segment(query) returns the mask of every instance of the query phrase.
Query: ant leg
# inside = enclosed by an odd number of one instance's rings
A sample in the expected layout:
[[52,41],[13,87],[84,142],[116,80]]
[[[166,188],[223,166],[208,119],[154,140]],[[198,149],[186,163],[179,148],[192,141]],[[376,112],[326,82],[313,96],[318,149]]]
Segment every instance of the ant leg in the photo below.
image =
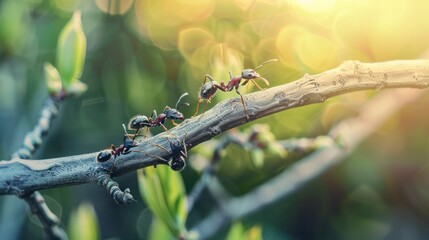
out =
[[116,147],[112,144],[111,143],[110,148],[113,149],[111,150],[115,152],[116,151]]
[[146,153],[144,154],[147,156],[149,156],[154,157],[162,161],[164,161],[168,163],[168,159],[167,161],[166,159],[159,156]]
[[[206,74],[202,85],[203,87],[204,85],[207,81],[208,78],[211,82],[215,81],[213,77],[208,74]],[[196,110],[193,116],[192,117],[196,116],[198,114],[200,102],[201,102],[201,96],[199,96],[198,99]],[[201,92],[201,89],[200,90]]]
[[200,120],[203,116],[210,101],[208,100],[206,100],[206,105],[204,107],[203,113],[201,115],[198,120]]
[[236,93],[240,95],[241,101],[244,109],[245,115],[246,113],[246,118],[249,119],[248,113],[246,108],[245,105],[244,99],[242,95],[238,90],[237,88],[239,87],[236,87]]
[[182,145],[184,145],[184,157],[187,158],[188,157],[187,153],[187,149],[185,141],[186,138],[188,133],[186,131],[185,135],[182,140]]
[[[135,141],[136,139],[136,137],[141,136],[145,137],[144,138],[148,137],[144,134],[139,134],[139,131],[143,130],[139,127],[134,134],[128,134],[128,133],[124,135],[126,136],[132,140]],[[132,135],[132,139],[131,137]]]
[[145,139],[146,139],[148,134],[149,134],[149,127],[146,127],[145,134],[143,134],[144,138]]
[[[133,136],[132,140],[134,141],[136,137],[137,136],[139,131],[140,131],[141,127],[140,126],[138,127],[137,128]],[[127,137],[129,135],[125,130]]]
[[160,125],[166,132],[172,136],[172,137],[177,139],[177,137],[172,134],[165,126],[164,124],[160,123]]
[[[167,152],[169,153],[171,152],[167,150],[169,149],[167,149],[161,145],[157,144],[152,141],[152,138],[149,138],[149,140],[150,144],[157,147],[162,149]],[[168,138],[166,139],[170,142]]]
[[232,72],[230,69],[229,71],[230,81],[233,77]]
[[251,81],[260,89],[258,90],[263,90],[257,83],[255,80],[251,79]]
[[201,97],[198,97],[198,101],[195,113],[194,114],[192,117],[196,116],[198,114],[200,102],[201,101]]
[[153,142],[151,139],[150,142],[152,145],[157,147],[169,153],[171,153],[169,150],[161,145],[153,143]]
[[[258,90],[262,90],[264,89],[260,87],[254,79],[248,79],[244,81],[241,85],[245,85],[249,82],[247,81],[252,81],[252,83],[253,83],[260,89]],[[261,79],[263,79],[266,84],[269,85],[269,82],[265,79],[261,77]]]

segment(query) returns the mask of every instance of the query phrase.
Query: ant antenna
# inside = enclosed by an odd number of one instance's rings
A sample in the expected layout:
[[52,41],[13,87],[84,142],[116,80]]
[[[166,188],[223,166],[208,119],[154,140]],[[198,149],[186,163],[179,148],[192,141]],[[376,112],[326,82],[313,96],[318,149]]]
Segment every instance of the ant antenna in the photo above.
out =
[[[127,132],[125,124],[122,124],[122,125],[125,135],[126,136],[131,139],[130,136],[131,135]],[[134,140],[133,138],[132,140]]]
[[183,98],[189,94],[186,92],[180,96],[176,104],[175,108],[178,110],[179,110],[182,105],[190,106],[189,105],[191,104],[187,103],[183,103],[179,104],[182,99]]
[[123,123],[122,125],[125,135],[129,136],[127,135],[129,135],[127,131],[126,132],[126,127]]
[[278,59],[271,59],[269,60],[268,60],[262,63],[258,66],[253,69],[256,70],[266,64],[272,62],[278,61]]
[[125,124],[122,124],[123,129],[126,137],[127,137],[131,140],[134,141],[135,139],[138,135],[137,133],[133,135],[133,138],[129,137],[132,135],[127,132]]

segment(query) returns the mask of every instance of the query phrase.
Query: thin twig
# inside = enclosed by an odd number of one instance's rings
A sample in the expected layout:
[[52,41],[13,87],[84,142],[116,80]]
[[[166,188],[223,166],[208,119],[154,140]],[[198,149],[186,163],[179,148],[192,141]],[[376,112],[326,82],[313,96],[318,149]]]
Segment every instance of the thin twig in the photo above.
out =
[[[250,120],[248,120],[241,104],[240,98],[229,99],[218,104],[204,114],[202,118],[197,117],[185,120],[182,124],[170,130],[171,134],[180,138],[187,134],[187,144],[189,149],[198,144],[214,137],[227,130],[244,124],[250,121],[288,109],[322,102],[331,97],[354,91],[390,88],[425,88],[429,86],[429,60],[403,60],[377,63],[362,63],[355,61],[348,61],[336,68],[316,75],[306,75],[297,81],[250,94],[244,95]],[[103,163],[96,162],[96,157],[99,152],[75,156],[35,161],[19,160],[0,162],[0,194],[23,194],[37,190],[92,182],[96,184],[98,175],[111,171],[111,176],[118,176],[144,167],[168,163],[158,158],[170,159],[172,154],[161,150],[156,144],[169,149],[168,133],[163,133],[151,138],[151,142],[147,139],[142,142],[130,153],[118,156],[112,169],[112,159]]]
[[213,154],[209,163],[207,167],[205,167],[201,177],[187,197],[187,211],[190,212],[193,208],[196,201],[197,201],[201,194],[206,188],[208,184],[213,178],[215,171],[215,169],[219,162],[221,158],[221,152],[225,149],[231,144],[235,144],[242,147],[247,141],[240,140],[236,133],[229,131],[217,142],[214,148]]
[[[12,160],[23,159],[31,159],[33,155],[43,142],[42,138],[47,135],[54,119],[58,116],[60,104],[62,103],[63,98],[49,97],[45,101],[41,111],[41,115],[36,125],[32,131],[28,132],[24,139],[22,146],[10,156]],[[25,194],[21,193],[19,189],[15,189],[19,196],[22,197],[28,204],[33,214],[37,216],[43,227],[45,234],[48,239],[68,239],[68,238],[64,230],[59,225],[60,221],[56,215],[52,212],[50,210],[45,201],[43,196],[37,191],[32,192],[28,190]]]
[[37,191],[36,191],[23,199],[28,203],[29,207],[30,205],[31,212],[37,216],[42,225],[47,239],[52,239],[59,240],[68,239],[68,238],[63,228],[60,227],[60,221],[56,215],[52,213],[46,204],[44,199],[42,195]]
[[[201,195],[204,190],[212,183],[218,181],[215,177],[215,170],[221,158],[221,152],[227,148],[230,144],[234,144],[242,148],[247,151],[252,151],[258,148],[263,149],[268,148],[257,139],[259,134],[267,134],[259,132],[254,129],[248,134],[238,132],[234,128],[234,131],[229,131],[226,133],[216,142],[211,160],[208,161],[209,163],[204,169],[200,178],[187,196],[187,202],[188,212],[192,211],[195,203]],[[284,148],[286,152],[290,153],[294,152],[299,153],[309,152],[321,148],[338,144],[330,136],[319,136],[315,138],[294,138],[276,141],[274,138],[273,140]],[[217,193],[222,192],[222,186],[220,185],[209,190],[215,189]],[[274,143],[268,143],[273,145]]]
[[117,204],[124,204],[124,205],[129,203],[136,202],[136,201],[130,193],[130,189],[128,188],[127,188],[123,191],[119,188],[119,184],[113,180],[112,180],[108,174],[104,174],[106,175],[100,175],[98,178],[97,184],[104,187],[106,189]]

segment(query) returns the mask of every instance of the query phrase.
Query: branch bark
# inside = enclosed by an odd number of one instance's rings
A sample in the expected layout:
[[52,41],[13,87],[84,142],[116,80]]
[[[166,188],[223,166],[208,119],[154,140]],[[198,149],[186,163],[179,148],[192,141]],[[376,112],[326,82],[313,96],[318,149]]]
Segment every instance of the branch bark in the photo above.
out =
[[[20,148],[11,155],[12,160],[15,159],[31,159],[35,151],[39,149],[43,142],[43,137],[49,133],[52,123],[58,115],[60,108],[60,106],[63,102],[64,98],[50,97],[45,99],[39,119],[33,130],[27,133]],[[44,229],[45,234],[48,239],[68,239],[68,238],[64,230],[60,226],[60,220],[55,214],[51,212],[48,206],[46,205],[44,197],[37,191],[27,191],[24,195],[20,195],[27,203],[33,214],[37,216]]]
[[[220,134],[224,131],[244,124],[253,120],[292,108],[323,102],[328,98],[355,91],[366,90],[379,90],[387,88],[427,88],[429,84],[429,60],[401,60],[376,63],[363,63],[356,61],[348,61],[336,68],[316,75],[305,75],[300,79],[296,81],[261,91],[245,95],[246,106],[250,119],[247,119],[239,98],[225,100],[215,106],[201,117],[188,118],[179,126],[169,131],[180,138],[186,137],[186,142],[189,149]],[[122,175],[140,168],[168,163],[160,158],[171,159],[171,152],[167,152],[164,148],[169,149],[171,135],[163,133],[154,137],[145,139],[130,153],[102,163],[96,162],[96,157],[99,152],[67,157],[34,161],[22,160],[0,161],[0,194],[13,194],[22,195],[37,190],[92,182],[96,183],[99,176],[103,174],[114,176]]]
[[212,194],[223,196],[218,199],[227,199],[220,203],[220,207],[214,210],[206,217],[200,221],[191,231],[197,232],[200,239],[207,239],[218,233],[220,229],[226,226],[231,222],[248,216],[264,209],[275,202],[285,198],[293,193],[297,190],[302,188],[303,185],[316,178],[346,158],[363,141],[372,133],[378,129],[382,124],[404,106],[416,100],[422,93],[415,90],[392,90],[379,95],[367,103],[359,110],[360,114],[358,116],[347,119],[334,126],[328,134],[333,138],[339,137],[343,142],[345,146],[332,145],[318,150],[302,159],[268,181],[254,189],[254,190],[240,197],[225,197],[225,192],[215,176],[211,176],[209,189],[211,189]]

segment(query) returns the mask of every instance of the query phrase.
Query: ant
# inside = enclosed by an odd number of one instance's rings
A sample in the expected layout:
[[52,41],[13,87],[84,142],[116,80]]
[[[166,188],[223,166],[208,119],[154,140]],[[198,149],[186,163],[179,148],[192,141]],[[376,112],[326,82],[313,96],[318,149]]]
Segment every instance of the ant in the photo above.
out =
[[131,118],[128,125],[128,129],[132,130],[136,130],[136,133],[133,139],[137,136],[138,131],[142,128],[146,127],[149,128],[153,127],[162,126],[165,131],[169,132],[167,128],[164,125],[166,119],[171,119],[173,125],[179,125],[173,120],[184,120],[184,116],[179,110],[182,105],[189,106],[189,103],[180,103],[183,97],[187,96],[189,94],[184,92],[179,98],[174,108],[167,106],[165,107],[164,112],[157,116],[156,110],[153,110],[152,114],[149,118],[144,115],[137,115]]
[[[210,101],[217,91],[218,89],[224,92],[231,92],[235,88],[236,93],[240,95],[241,101],[247,118],[249,118],[242,94],[238,90],[239,87],[242,80],[245,79],[241,85],[246,85],[250,80],[261,90],[263,89],[256,83],[255,79],[260,79],[264,81],[266,85],[269,85],[269,81],[259,75],[255,70],[261,67],[267,63],[278,61],[277,59],[271,59],[264,62],[258,66],[254,69],[244,69],[241,74],[241,76],[235,76],[234,78],[230,69],[229,73],[230,79],[226,85],[224,82],[219,83],[215,81],[213,77],[208,74],[205,75],[204,81],[202,86],[200,89],[196,111],[193,116],[196,116],[198,112],[200,102],[206,100],[206,104],[210,103]],[[211,82],[206,82],[208,78]],[[204,115],[205,109],[203,113]]]
[[175,141],[170,141],[167,137],[167,139],[170,143],[170,147],[171,151],[168,150],[162,146],[155,144],[159,147],[172,154],[172,159],[170,162],[167,160],[159,156],[155,156],[155,157],[164,161],[169,162],[169,165],[172,170],[176,171],[180,171],[184,169],[186,165],[185,159],[187,158],[187,147],[185,141],[185,140],[187,133],[181,142],[177,137],[174,137]]
[[174,139],[177,141],[175,142],[170,142],[170,145],[171,151],[173,155],[172,160],[170,164],[171,169],[175,171],[179,171],[183,170],[186,165],[185,159],[187,158],[187,147],[184,138],[181,143],[178,139]]
[[138,145],[134,140],[130,138],[128,132],[127,134],[125,126],[126,125],[122,124],[125,134],[123,141],[123,145],[122,143],[119,147],[115,147],[112,143],[110,147],[111,149],[112,150],[108,149],[100,152],[97,156],[97,161],[100,162],[104,162],[110,159],[112,155],[113,155],[115,159],[122,154],[127,154],[131,152],[131,150],[130,149],[135,147]]

